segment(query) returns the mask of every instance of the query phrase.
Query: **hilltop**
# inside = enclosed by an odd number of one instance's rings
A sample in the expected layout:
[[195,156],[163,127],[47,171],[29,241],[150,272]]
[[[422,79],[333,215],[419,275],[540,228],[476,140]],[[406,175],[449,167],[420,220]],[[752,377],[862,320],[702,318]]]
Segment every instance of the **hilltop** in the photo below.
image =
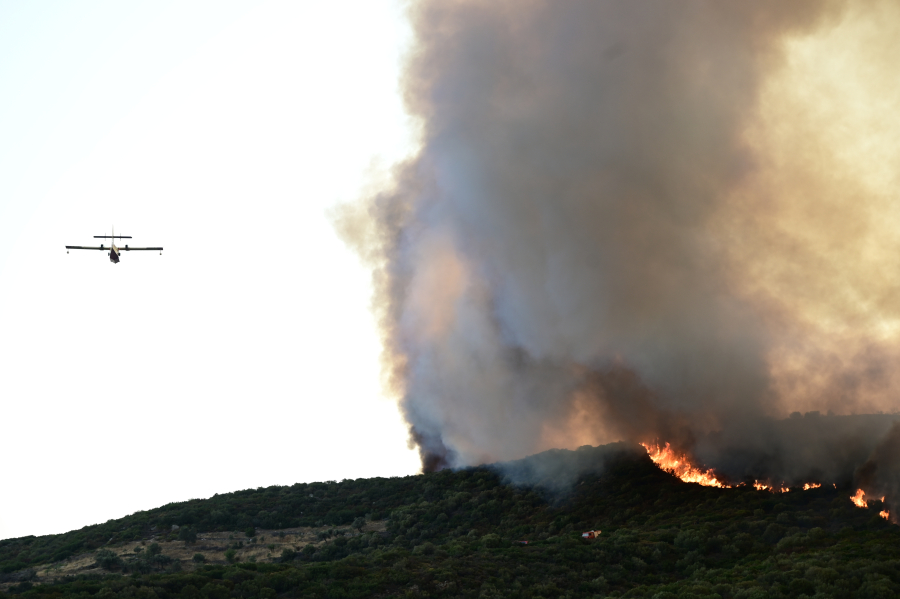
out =
[[[900,593],[900,528],[879,517],[880,501],[863,510],[850,503],[851,489],[831,486],[776,494],[747,487],[717,489],[684,482],[656,467],[641,449],[617,444],[574,451],[555,450],[513,463],[403,477],[334,481],[241,491],[166,506],[63,534],[0,541],[1,592],[29,597],[140,597],[148,599],[226,599],[230,597],[593,597],[616,596],[639,597],[892,597]],[[582,539],[582,531],[602,530],[597,540]]]

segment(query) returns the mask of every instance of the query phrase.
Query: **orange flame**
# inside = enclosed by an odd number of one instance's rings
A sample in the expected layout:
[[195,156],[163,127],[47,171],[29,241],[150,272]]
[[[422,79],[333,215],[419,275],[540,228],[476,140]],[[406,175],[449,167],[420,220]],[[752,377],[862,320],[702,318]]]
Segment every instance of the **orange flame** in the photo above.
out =
[[718,481],[712,469],[703,470],[692,465],[684,455],[678,457],[667,442],[664,448],[657,444],[653,445],[641,443],[648,453],[652,461],[663,470],[673,474],[685,482],[695,482],[705,486],[710,486],[722,488],[731,488]]
[[890,511],[884,510],[880,512],[879,511],[879,516],[887,520],[889,520]]
[[[692,465],[685,454],[677,455],[668,442],[663,447],[658,444],[639,443],[644,447],[652,461],[661,469],[673,474],[685,482],[695,482],[705,486],[709,486],[721,488],[733,488],[729,485],[726,485],[719,481],[713,469],[704,470]],[[775,493],[786,493],[791,490],[783,483],[779,486],[773,486],[757,481],[753,485],[756,490],[768,490]],[[803,490],[820,488],[822,484],[816,483],[804,483]]]
[[[867,502],[865,498],[865,493],[862,489],[858,489],[855,495],[849,498],[857,507],[864,508],[868,507]],[[884,495],[881,499],[882,503],[885,498]],[[881,514],[889,513],[887,512],[882,512]],[[882,516],[886,518],[888,516]]]
[[783,486],[776,487],[767,485],[758,481],[754,481],[754,488],[758,490],[768,490],[774,493],[777,492],[785,493],[790,491],[789,487]]

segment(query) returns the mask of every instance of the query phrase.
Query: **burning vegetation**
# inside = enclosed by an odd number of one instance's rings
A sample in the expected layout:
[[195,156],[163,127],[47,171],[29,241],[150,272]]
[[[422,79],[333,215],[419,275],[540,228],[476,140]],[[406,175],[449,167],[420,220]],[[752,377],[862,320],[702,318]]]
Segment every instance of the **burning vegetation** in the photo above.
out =
[[649,444],[641,443],[648,453],[652,461],[661,469],[673,474],[685,482],[695,482],[705,486],[725,488],[731,487],[720,482],[712,469],[703,470],[691,464],[686,455],[676,453],[667,442],[664,447],[657,444]]
[[[720,481],[720,477],[712,468],[704,469],[694,465],[685,453],[677,453],[668,442],[663,446],[657,443],[641,443],[654,463],[661,469],[672,474],[685,482],[693,482],[705,486],[721,488],[733,488],[730,484]],[[788,493],[791,489],[784,484],[776,485],[762,483],[757,480],[752,485],[757,490],[766,490],[776,493]],[[856,493],[850,497],[851,502],[859,508],[869,508],[864,489],[857,489]],[[809,482],[803,484],[802,491],[822,488],[822,483]],[[878,515],[886,520],[890,520],[890,510],[881,510]],[[744,482],[733,486],[743,486]],[[885,501],[884,495],[879,501]]]
[[[668,442],[664,445],[640,443],[647,451],[650,458],[659,468],[676,476],[684,482],[694,482],[706,486],[722,488],[732,488],[732,486],[742,486],[746,483],[740,483],[736,485],[731,485],[721,480],[721,476],[716,474],[712,468],[704,469],[694,465],[686,454],[676,452]],[[753,482],[753,487],[758,490],[767,490],[777,493],[785,493],[791,490],[783,484],[777,485],[762,483],[757,480]],[[820,483],[807,483],[803,485],[803,490],[807,490],[821,487]]]
[[[866,494],[863,489],[857,489],[856,493],[852,496],[850,498],[853,504],[860,508],[868,508],[868,502],[866,499]],[[878,515],[886,520],[890,520],[890,514],[889,510],[881,510]],[[884,502],[886,496],[882,496],[880,501]]]
[[[778,492],[785,493],[790,491],[790,489],[782,484],[783,485],[775,486],[765,484],[755,480],[753,485],[756,490],[768,490],[772,492]],[[809,488],[807,484],[803,487],[805,489]]]
[[867,508],[867,503],[865,499],[865,493],[862,489],[858,489],[854,495],[850,497],[851,501],[858,507],[863,508]]

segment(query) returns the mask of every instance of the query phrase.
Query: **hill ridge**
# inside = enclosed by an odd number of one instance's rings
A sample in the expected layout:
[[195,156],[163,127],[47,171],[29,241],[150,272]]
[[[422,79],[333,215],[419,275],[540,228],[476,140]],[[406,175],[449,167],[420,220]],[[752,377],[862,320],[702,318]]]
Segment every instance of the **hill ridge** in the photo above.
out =
[[[900,529],[877,516],[878,501],[861,510],[849,501],[850,489],[831,487],[779,494],[747,488],[716,489],[683,482],[656,467],[645,453],[619,444],[543,454],[512,463],[394,478],[362,479],[238,491],[206,499],[178,502],[70,533],[0,541],[0,559],[6,592],[37,597],[103,593],[127,596],[152,592],[156,599],[249,597],[490,596],[542,597],[557,596],[674,596],[695,591],[727,597],[824,595],[838,597],[891,596],[900,592]],[[208,528],[231,532],[234,552],[230,561],[210,552],[204,564],[178,560],[161,563],[132,556],[134,546],[159,544],[159,556],[178,546],[201,553]],[[292,539],[265,557],[251,555],[267,542],[250,543],[247,528],[268,540],[280,530],[295,528],[293,518],[321,537]],[[38,573],[91,551],[96,565],[88,572],[51,580]],[[598,541],[583,540],[580,533],[592,529],[603,530]],[[549,456],[558,460],[552,471],[539,468]],[[523,483],[521,471],[546,472]],[[842,578],[859,581],[855,587],[843,585]]]

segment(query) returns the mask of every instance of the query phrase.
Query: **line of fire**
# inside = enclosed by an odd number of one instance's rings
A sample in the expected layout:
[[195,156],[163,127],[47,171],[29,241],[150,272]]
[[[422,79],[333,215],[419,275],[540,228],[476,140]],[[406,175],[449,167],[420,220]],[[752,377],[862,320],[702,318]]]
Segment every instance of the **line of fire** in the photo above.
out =
[[[744,482],[731,484],[711,468],[705,468],[694,465],[689,457],[683,452],[676,452],[667,441],[664,445],[659,443],[641,443],[654,463],[661,469],[672,474],[685,482],[720,488],[730,488],[748,485]],[[783,481],[779,484],[775,484],[770,481],[761,481],[755,480],[752,485],[758,490],[776,493],[786,493],[792,490]],[[868,508],[865,490],[857,489],[856,493],[850,497],[853,504],[860,508]],[[793,489],[803,491],[822,487],[823,483],[810,481]],[[890,520],[890,510],[883,510],[878,513],[885,520]],[[880,501],[884,501],[886,497],[881,497]],[[836,483],[830,483],[836,488]]]

